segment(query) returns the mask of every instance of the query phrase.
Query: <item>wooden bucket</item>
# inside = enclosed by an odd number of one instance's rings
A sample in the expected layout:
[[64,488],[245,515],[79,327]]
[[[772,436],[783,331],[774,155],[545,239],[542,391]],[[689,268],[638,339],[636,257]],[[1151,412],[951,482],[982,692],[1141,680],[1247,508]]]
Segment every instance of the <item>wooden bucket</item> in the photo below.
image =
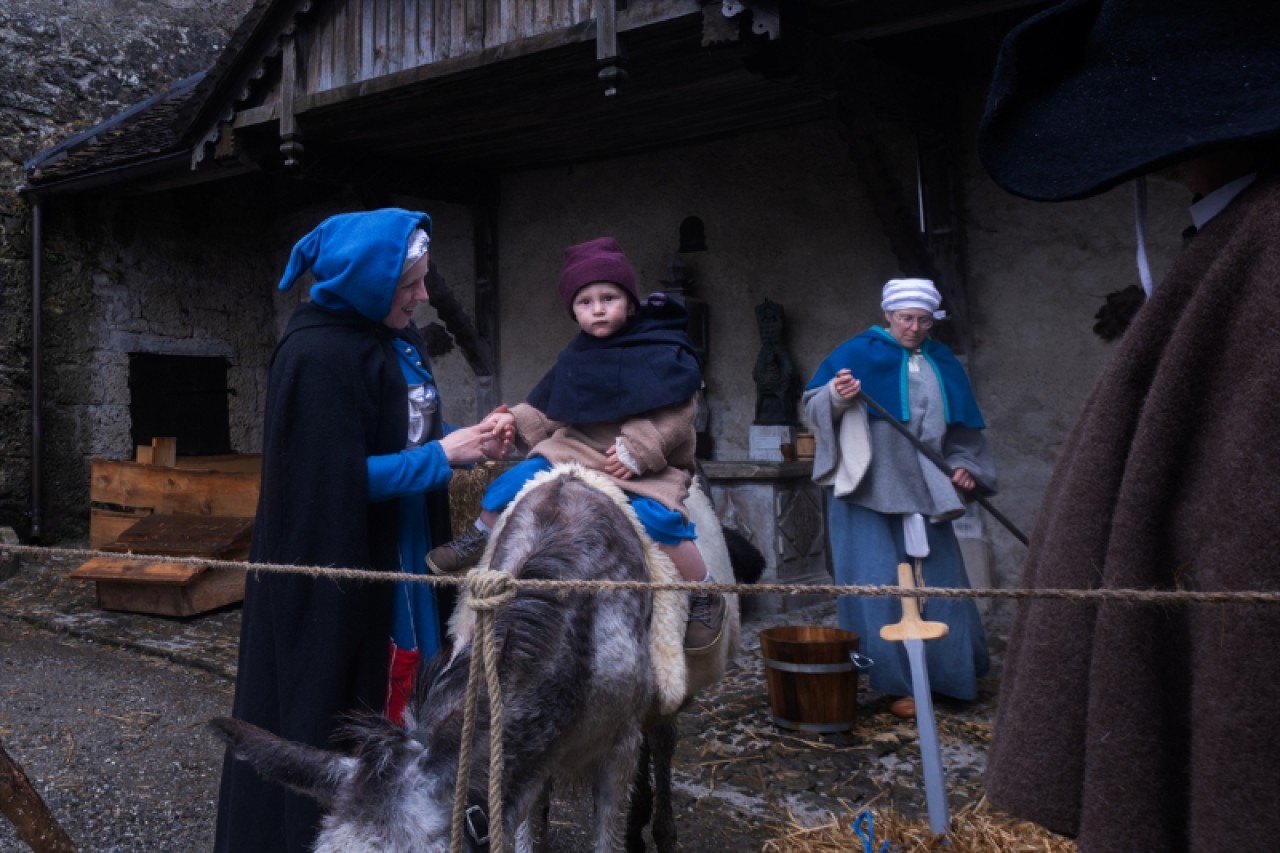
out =
[[859,638],[854,633],[835,628],[815,626],[780,626],[761,631],[759,636],[774,724],[789,729],[821,733],[848,731],[855,727],[857,692],[857,672],[850,654],[858,650]]

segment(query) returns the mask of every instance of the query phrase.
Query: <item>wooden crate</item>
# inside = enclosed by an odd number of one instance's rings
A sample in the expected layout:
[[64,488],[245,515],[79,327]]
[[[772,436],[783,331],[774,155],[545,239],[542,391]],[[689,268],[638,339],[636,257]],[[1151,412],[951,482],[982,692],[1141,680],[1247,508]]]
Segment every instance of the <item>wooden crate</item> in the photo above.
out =
[[183,618],[201,614],[241,601],[244,596],[245,570],[165,562],[144,562],[128,559],[114,559],[97,557],[87,561],[71,573],[72,578],[95,581],[98,606],[103,609]]
[[100,549],[142,518],[153,513],[207,515],[253,518],[256,510],[260,480],[260,455],[238,455],[226,457],[178,457],[175,466],[162,466],[119,460],[94,459],[91,463],[91,487],[90,548]]
[[[97,551],[236,561],[247,558],[259,490],[261,457],[253,454],[210,457],[178,457],[170,440],[156,439],[151,447],[138,447],[138,459],[153,461],[92,460],[90,546]],[[72,578],[95,581],[99,605],[105,609],[186,617],[242,601],[245,570],[199,564],[100,557],[91,559],[71,573]]]

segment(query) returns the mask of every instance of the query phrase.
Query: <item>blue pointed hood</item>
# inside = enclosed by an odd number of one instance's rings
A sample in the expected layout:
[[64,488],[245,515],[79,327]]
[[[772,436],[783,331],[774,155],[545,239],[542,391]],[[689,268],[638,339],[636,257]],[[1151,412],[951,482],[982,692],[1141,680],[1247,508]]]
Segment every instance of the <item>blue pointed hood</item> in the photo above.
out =
[[432,219],[424,213],[395,208],[386,208],[373,211],[341,214],[327,219],[296,243],[278,287],[283,291],[289,290],[298,277],[309,270],[316,279],[310,290],[311,301],[330,310],[358,313],[373,322],[382,322],[390,310],[395,290],[398,285],[410,237],[415,228],[421,228],[430,236]]

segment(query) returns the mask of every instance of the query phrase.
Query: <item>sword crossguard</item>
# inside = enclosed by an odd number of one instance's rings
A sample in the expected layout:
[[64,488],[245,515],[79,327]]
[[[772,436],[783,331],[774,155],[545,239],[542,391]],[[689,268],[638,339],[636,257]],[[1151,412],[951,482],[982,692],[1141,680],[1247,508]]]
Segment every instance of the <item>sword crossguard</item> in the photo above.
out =
[[[901,597],[903,615],[899,622],[882,627],[880,631],[881,638],[887,641],[904,641],[910,639],[931,640],[946,636],[949,632],[949,626],[941,622],[923,621],[920,616],[917,599],[911,596]],[[906,588],[915,588],[911,565],[901,562],[898,567],[899,586]]]

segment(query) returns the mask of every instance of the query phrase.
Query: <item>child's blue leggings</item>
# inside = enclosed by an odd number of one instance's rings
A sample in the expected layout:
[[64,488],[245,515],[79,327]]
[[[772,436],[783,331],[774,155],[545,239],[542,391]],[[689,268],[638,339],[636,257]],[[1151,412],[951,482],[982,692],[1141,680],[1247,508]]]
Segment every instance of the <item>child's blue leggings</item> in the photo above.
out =
[[[648,535],[660,544],[675,546],[683,541],[696,539],[696,527],[679,513],[669,509],[656,500],[627,493],[631,504]],[[535,456],[527,459],[505,472],[489,485],[481,502],[483,509],[496,514],[501,513],[528,480],[540,473],[551,469],[554,465],[545,458]]]

